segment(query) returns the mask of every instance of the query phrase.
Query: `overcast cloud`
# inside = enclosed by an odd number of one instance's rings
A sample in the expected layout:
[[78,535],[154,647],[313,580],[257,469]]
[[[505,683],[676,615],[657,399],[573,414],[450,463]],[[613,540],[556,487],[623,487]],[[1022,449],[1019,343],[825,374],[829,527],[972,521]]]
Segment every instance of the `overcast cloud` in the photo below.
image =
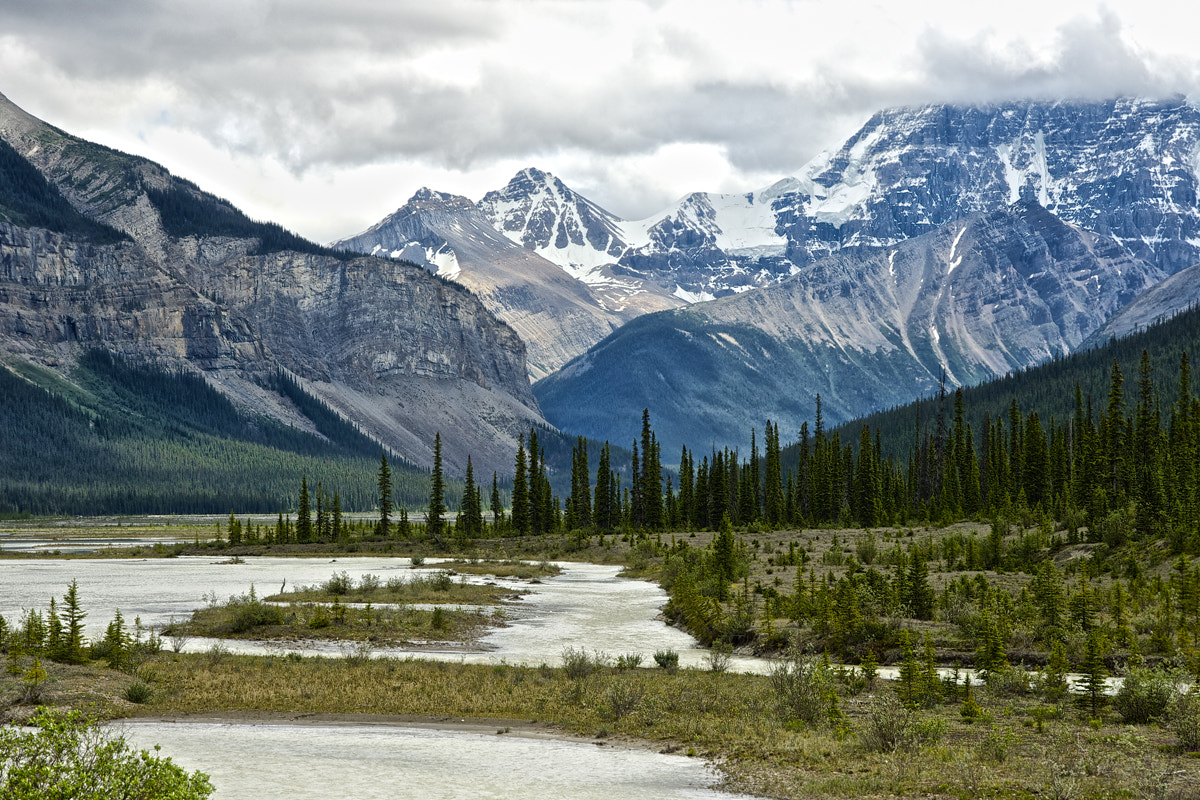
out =
[[1200,73],[1183,4],[1154,0],[1108,4],[1011,0],[986,13],[955,0],[698,2],[691,0],[449,0],[409,2],[286,0],[114,0],[7,0],[0,9],[0,91],[30,112],[73,133],[152,158],[247,210],[323,241],[358,232],[397,207],[422,185],[478,199],[526,165],[545,168],[620,216],[642,218],[691,190],[742,191],[757,189],[795,171],[821,150],[838,144],[881,107],[943,101],[986,103],[1012,99],[1197,93]]

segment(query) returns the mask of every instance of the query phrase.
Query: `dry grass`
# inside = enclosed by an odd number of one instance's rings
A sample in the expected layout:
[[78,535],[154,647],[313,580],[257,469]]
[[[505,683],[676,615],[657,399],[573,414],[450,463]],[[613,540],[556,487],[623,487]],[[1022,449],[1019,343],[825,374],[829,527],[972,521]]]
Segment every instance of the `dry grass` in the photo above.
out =
[[583,679],[570,679],[562,668],[473,665],[388,659],[348,661],[343,659],[164,654],[143,666],[140,674],[156,688],[151,702],[135,714],[246,712],[417,715],[437,719],[511,719],[554,723],[566,732],[591,737],[615,736],[646,741],[667,752],[691,752],[721,762],[727,788],[775,797],[834,798],[903,796],[971,798],[1057,796],[1066,798],[1151,797],[1194,797],[1200,786],[1200,760],[1173,748],[1171,735],[1158,726],[1089,726],[1073,708],[1056,709],[1039,725],[1035,724],[1032,701],[999,698],[978,692],[986,717],[973,725],[962,722],[954,703],[920,714],[923,721],[939,720],[945,734],[935,743],[887,752],[870,752],[862,742],[873,698],[863,695],[842,700],[843,724],[806,728],[780,719],[767,677],[688,670],[601,670]]

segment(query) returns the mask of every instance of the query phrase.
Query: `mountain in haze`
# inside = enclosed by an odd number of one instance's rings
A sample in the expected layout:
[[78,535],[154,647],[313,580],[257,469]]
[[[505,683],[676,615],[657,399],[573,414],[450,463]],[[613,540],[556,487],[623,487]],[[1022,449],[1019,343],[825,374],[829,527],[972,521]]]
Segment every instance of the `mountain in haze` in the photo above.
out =
[[[602,269],[582,280],[541,257],[534,248],[525,247],[495,229],[481,207],[463,197],[422,189],[398,210],[360,234],[337,241],[332,246],[340,251],[366,253],[411,261],[471,289],[496,316],[513,326],[527,346],[530,375],[535,379],[548,375],[635,316],[682,305],[681,301],[638,279],[617,279]],[[539,181],[546,185],[555,179],[539,172]]]
[[780,284],[635,320],[555,374],[538,382],[534,390],[548,419],[560,427],[600,439],[622,436],[643,408],[649,408],[668,453],[684,441],[697,446],[739,444],[768,418],[790,431],[814,414],[816,394],[821,395],[826,423],[836,423],[930,393],[944,374],[951,385],[973,383],[1071,352],[1117,310],[1164,276],[1161,268],[1133,257],[1115,240],[1066,224],[1035,202],[1026,200],[997,211],[975,214],[925,234],[884,247],[849,246],[809,264]]
[[524,344],[512,328],[496,320],[474,294],[415,265],[391,259],[353,257],[315,245],[272,224],[252,221],[231,205],[174,176],[155,163],[83,141],[31,117],[0,95],[0,348],[4,362],[46,367],[68,382],[81,354],[97,349],[165,370],[199,375],[242,409],[321,435],[293,401],[270,387],[282,369],[308,392],[380,444],[418,464],[430,464],[434,433],[441,430],[447,467],[461,468],[471,452],[478,470],[510,467],[518,433],[544,421],[528,384]]

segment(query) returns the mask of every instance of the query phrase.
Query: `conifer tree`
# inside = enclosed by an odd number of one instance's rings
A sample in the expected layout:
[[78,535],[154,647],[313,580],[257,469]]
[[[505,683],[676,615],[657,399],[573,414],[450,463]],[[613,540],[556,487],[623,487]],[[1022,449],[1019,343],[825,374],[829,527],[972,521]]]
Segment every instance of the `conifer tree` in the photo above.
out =
[[311,538],[311,516],[310,499],[306,475],[303,475],[301,489],[298,503],[296,529],[297,542],[308,542]]
[[490,502],[490,507],[493,517],[493,532],[498,535],[504,520],[504,516],[501,498],[498,483],[498,474],[494,470]]
[[332,502],[331,525],[331,538],[336,541],[342,540],[344,532],[343,528],[342,511],[339,491],[335,489]]
[[426,522],[426,532],[437,540],[442,535],[445,522],[444,478],[442,460],[442,449],[439,431],[435,433],[435,440],[433,448],[433,464],[430,483],[430,492]]
[[78,598],[77,581],[73,579],[63,600],[63,637],[61,662],[72,664],[81,664],[87,660],[84,651],[84,629],[83,622],[87,615],[82,609]]
[[515,471],[512,495],[511,515],[512,527],[517,536],[530,533],[529,501],[529,493],[527,479],[526,454],[524,443],[524,434],[519,434],[518,447],[515,459]]
[[1098,717],[1105,699],[1107,671],[1104,660],[1105,642],[1100,630],[1093,630],[1088,637],[1081,669],[1083,676],[1081,684],[1083,696],[1089,708],[1092,719]]
[[379,511],[378,536],[386,539],[389,535],[391,513],[393,509],[392,502],[392,484],[391,473],[386,456],[386,452],[382,452],[377,482]]

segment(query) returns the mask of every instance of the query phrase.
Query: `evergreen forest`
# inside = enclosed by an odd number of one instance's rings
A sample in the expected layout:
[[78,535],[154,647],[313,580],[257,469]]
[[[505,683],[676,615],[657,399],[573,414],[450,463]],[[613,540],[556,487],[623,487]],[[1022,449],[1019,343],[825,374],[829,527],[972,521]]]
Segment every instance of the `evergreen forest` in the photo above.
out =
[[[289,398],[320,432],[319,437],[259,416],[246,415],[197,375],[165,372],[150,365],[130,362],[98,350],[84,354],[67,382],[51,372],[20,361],[0,370],[0,404],[6,421],[0,434],[0,514],[11,516],[38,514],[220,513],[231,510],[264,513],[294,507],[303,476],[336,488],[346,510],[374,509],[379,446],[303,389],[284,372],[271,376],[267,387]],[[409,504],[423,504],[427,496],[428,472],[397,461],[394,475],[396,496]]]

